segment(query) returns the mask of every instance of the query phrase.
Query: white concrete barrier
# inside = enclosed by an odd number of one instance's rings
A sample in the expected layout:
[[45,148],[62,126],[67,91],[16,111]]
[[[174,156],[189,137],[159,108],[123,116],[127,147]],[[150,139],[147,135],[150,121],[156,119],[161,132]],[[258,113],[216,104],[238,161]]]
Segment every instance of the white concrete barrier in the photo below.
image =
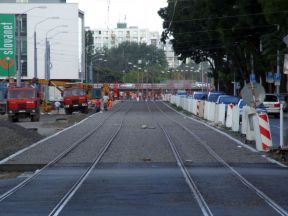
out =
[[241,126],[240,133],[244,135],[246,135],[247,132],[248,122],[249,124],[248,115],[250,111],[250,107],[248,106],[244,106],[242,112]]
[[195,115],[197,115],[197,105],[198,101],[193,99],[192,106],[192,113]]
[[204,116],[204,107],[206,102],[204,101],[199,101],[199,112],[198,116],[201,118],[205,117]]
[[215,116],[216,104],[212,102],[209,104],[209,113],[208,120],[214,122],[215,118]]
[[215,112],[214,123],[217,124],[218,124],[218,120],[219,110],[219,106],[217,103],[215,106]]
[[240,124],[240,110],[238,106],[234,106],[232,112],[232,131],[237,132],[239,132]]
[[188,101],[188,112],[193,113],[193,99],[189,98]]
[[184,108],[184,103],[185,97],[181,96],[180,97],[180,106],[183,110]]
[[179,107],[180,107],[180,102],[181,104],[180,97],[178,96],[176,96],[176,106]]
[[204,109],[204,119],[206,119],[207,121],[209,114],[209,113],[210,109],[209,111],[210,105],[209,107],[210,102],[206,101],[205,100]]
[[184,110],[187,111],[188,111],[188,107],[189,103],[188,98],[184,98]]
[[225,119],[226,111],[225,104],[219,104],[218,107],[218,124],[223,125],[221,126],[225,126]]
[[253,118],[256,114],[256,113],[255,109],[254,109],[250,107],[249,106],[248,117],[248,121],[246,133],[246,141],[250,142],[255,141],[255,134],[253,122],[254,121]]
[[232,123],[233,125],[232,120],[232,113],[234,105],[233,104],[229,104],[228,106],[227,104],[227,109],[226,122],[225,126],[228,128],[232,128]]

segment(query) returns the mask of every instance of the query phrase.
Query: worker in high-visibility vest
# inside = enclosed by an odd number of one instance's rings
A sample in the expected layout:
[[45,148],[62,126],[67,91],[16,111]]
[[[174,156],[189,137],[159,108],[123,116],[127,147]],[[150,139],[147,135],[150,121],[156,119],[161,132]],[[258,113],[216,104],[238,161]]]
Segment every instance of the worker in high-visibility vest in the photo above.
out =
[[113,105],[113,103],[111,97],[108,101],[108,108],[111,109]]

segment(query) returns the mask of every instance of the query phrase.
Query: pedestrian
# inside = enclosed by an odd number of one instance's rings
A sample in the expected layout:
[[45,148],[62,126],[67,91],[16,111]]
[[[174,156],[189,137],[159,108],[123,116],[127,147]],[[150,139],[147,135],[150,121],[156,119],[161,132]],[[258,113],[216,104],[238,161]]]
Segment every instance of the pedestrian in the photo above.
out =
[[96,99],[95,104],[95,111],[96,113],[101,111],[101,101],[98,99]]
[[59,101],[55,101],[54,105],[57,112],[57,114],[59,114],[61,103]]
[[111,109],[113,105],[113,103],[111,97],[108,101],[108,108]]
[[109,97],[107,93],[105,93],[105,95],[103,97],[102,102],[103,100],[103,105],[104,111],[107,111],[107,109]]

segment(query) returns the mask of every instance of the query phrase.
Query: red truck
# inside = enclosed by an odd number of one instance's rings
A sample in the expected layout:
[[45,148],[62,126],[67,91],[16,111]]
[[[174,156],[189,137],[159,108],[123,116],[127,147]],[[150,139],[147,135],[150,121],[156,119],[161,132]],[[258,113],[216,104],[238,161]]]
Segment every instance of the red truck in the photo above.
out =
[[40,99],[38,96],[37,88],[33,87],[34,86],[17,87],[12,86],[7,88],[7,109],[8,119],[13,122],[17,122],[20,118],[30,118],[32,122],[34,122],[39,121],[40,117]]
[[78,87],[72,87],[68,88],[65,88],[63,91],[63,100],[65,112],[67,114],[72,114],[73,111],[80,111],[83,113],[87,114],[88,112],[88,100],[86,90],[82,88]]

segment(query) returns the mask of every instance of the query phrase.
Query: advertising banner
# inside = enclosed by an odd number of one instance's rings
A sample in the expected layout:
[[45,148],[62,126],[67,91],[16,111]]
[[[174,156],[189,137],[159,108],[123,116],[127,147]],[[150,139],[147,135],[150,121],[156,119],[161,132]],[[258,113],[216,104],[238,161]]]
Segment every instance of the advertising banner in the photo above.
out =
[[9,76],[14,76],[16,72],[16,68],[15,49],[15,16],[12,14],[0,14],[0,77],[4,76],[11,77]]

